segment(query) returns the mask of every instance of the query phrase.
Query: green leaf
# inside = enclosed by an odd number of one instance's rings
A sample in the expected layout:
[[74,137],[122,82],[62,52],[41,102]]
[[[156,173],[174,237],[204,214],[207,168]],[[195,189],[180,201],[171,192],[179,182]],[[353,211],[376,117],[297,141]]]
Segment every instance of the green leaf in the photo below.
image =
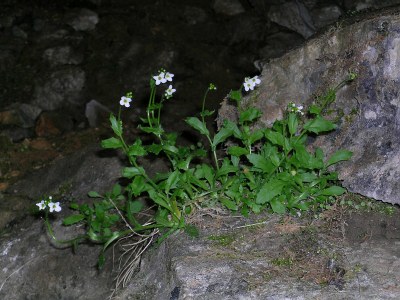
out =
[[326,164],[326,168],[330,166],[331,165],[335,164],[340,161],[349,160],[352,156],[353,153],[351,151],[345,150],[339,150],[333,154],[328,160]]
[[246,156],[247,158],[252,164],[255,168],[260,170],[264,172],[265,173],[270,173],[274,171],[276,169],[275,168],[272,162],[268,160],[264,157],[262,155],[256,154],[253,153]]
[[113,114],[111,114],[109,119],[111,124],[111,127],[113,131],[117,136],[121,136],[122,134],[122,122],[121,120],[117,120]]
[[327,132],[332,130],[336,128],[337,126],[332,122],[321,117],[322,116],[317,115],[315,119],[309,121],[304,125],[303,129],[307,131],[312,132],[316,134],[323,132]]
[[122,147],[122,142],[118,139],[114,137],[112,137],[101,141],[101,146],[106,149],[117,149]]
[[235,202],[232,201],[226,198],[223,198],[220,200],[222,204],[226,207],[231,210],[235,210],[234,211],[238,210],[238,207]]
[[63,221],[63,225],[67,226],[78,223],[79,222],[85,219],[85,216],[81,214],[75,214],[77,215],[72,215],[68,217],[66,217]]
[[122,190],[121,185],[117,184],[116,183],[113,187],[112,192],[112,194],[114,198],[120,195]]
[[209,136],[209,132],[207,128],[203,122],[196,117],[190,117],[185,120],[185,121],[192,127],[198,131],[202,134],[208,136]]
[[147,133],[152,133],[158,136],[162,135],[164,132],[164,130],[160,127],[144,127],[140,125],[137,127],[139,128],[143,131]]
[[170,190],[170,189],[175,187],[179,180],[179,176],[182,174],[177,170],[176,170],[169,174],[167,181],[166,179],[165,192],[167,194],[168,194]]
[[289,133],[292,135],[294,135],[297,131],[298,125],[298,121],[297,117],[295,113],[289,113],[288,122]]
[[242,98],[242,95],[241,90],[231,90],[229,94],[229,98],[232,100],[234,100],[238,102],[240,102]]
[[285,185],[285,183],[279,179],[273,178],[264,184],[261,189],[258,193],[256,199],[256,203],[261,204],[263,204],[269,202],[275,197],[281,193],[283,188]]
[[312,104],[309,109],[310,114],[319,115],[321,114],[322,110],[320,107],[314,104]]
[[122,176],[126,178],[131,178],[135,176],[141,175],[146,172],[144,170],[142,167],[124,167],[122,171]]
[[264,130],[260,129],[258,130],[257,130],[251,133],[251,135],[249,137],[249,142],[252,144],[257,141],[263,138],[264,134]]
[[239,119],[239,123],[243,124],[243,123],[247,122],[251,122],[257,119],[261,116],[261,112],[259,109],[252,107],[251,107],[246,110],[240,113]]
[[160,193],[159,194],[156,190],[152,189],[153,190],[149,190],[148,193],[150,197],[154,202],[160,206],[161,206],[169,210],[171,210],[171,207],[165,199],[164,200]]
[[94,191],[90,191],[88,194],[89,197],[94,198],[102,198],[102,196],[98,193]]
[[282,147],[284,147],[285,143],[285,139],[283,135],[279,132],[274,131],[270,130],[267,130],[265,134],[267,139],[272,143],[278,145]]
[[284,204],[282,203],[283,197],[274,197],[270,202],[271,207],[272,209],[275,213],[284,214],[286,212],[286,208]]
[[247,155],[249,152],[249,150],[245,148],[237,146],[232,146],[227,149],[228,154],[238,157],[242,155]]
[[211,116],[213,115],[215,111],[204,110],[204,111],[200,113],[200,116],[205,117]]
[[233,122],[229,120],[224,120],[224,124],[223,127],[226,128],[231,131],[236,138],[241,139],[242,135],[242,134],[236,123]]
[[142,202],[141,202],[137,200],[133,201],[130,201],[129,204],[129,209],[130,213],[135,214],[135,213],[139,213],[142,210],[143,206]]
[[331,196],[337,196],[341,195],[346,192],[346,189],[342,187],[338,186],[332,186],[330,187],[325,189],[321,191],[320,195]]
[[147,154],[146,150],[144,148],[140,139],[137,139],[133,145],[129,146],[128,153],[130,156],[143,156]]
[[148,152],[152,153],[156,155],[158,155],[161,151],[163,147],[159,144],[154,144],[153,142],[153,144],[146,146],[145,146]]
[[199,237],[199,231],[197,227],[193,225],[187,224],[189,225],[186,225],[184,230],[186,234],[187,234],[191,237],[195,237],[195,238]]
[[223,142],[229,137],[233,134],[232,130],[225,127],[222,127],[219,131],[214,137],[211,146],[214,150],[215,149],[217,145]]
[[145,178],[142,176],[136,176],[133,180],[128,186],[129,189],[133,194],[136,198],[138,196],[145,191],[148,191],[150,187],[148,183],[147,185]]

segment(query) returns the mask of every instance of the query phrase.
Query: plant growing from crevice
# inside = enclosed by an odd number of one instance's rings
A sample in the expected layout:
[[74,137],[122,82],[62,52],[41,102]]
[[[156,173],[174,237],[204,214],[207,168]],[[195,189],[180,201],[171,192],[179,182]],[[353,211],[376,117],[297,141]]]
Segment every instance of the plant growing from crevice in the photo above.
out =
[[[144,134],[152,136],[151,143],[144,143],[140,137],[129,143],[125,139],[121,107],[129,108],[133,97],[132,93],[128,93],[119,100],[121,106],[117,116],[111,114],[109,118],[113,136],[101,142],[103,148],[120,150],[127,156],[130,165],[122,169],[122,176],[130,182],[125,186],[115,185],[111,191],[102,195],[93,191],[88,194],[94,199],[94,204],[71,204],[76,213],[64,219],[63,225],[85,224],[86,233],[70,241],[61,241],[75,247],[86,240],[104,245],[99,260],[99,267],[104,266],[104,251],[112,245],[130,239],[135,241],[127,250],[130,254],[116,285],[126,285],[142,253],[154,241],[160,243],[172,233],[183,230],[192,235],[198,235],[197,229],[186,222],[187,216],[204,207],[219,205],[235,213],[239,212],[245,216],[267,210],[276,213],[296,213],[316,209],[331,202],[335,197],[344,193],[345,189],[340,186],[337,173],[329,171],[329,167],[352,156],[350,151],[340,150],[327,158],[319,147],[313,153],[308,150],[306,141],[308,136],[328,133],[337,127],[334,123],[324,118],[323,112],[334,99],[333,93],[342,85],[354,79],[351,75],[335,89],[329,91],[327,100],[312,105],[306,115],[302,106],[290,103],[282,120],[276,120],[271,128],[253,128],[262,113],[255,107],[241,109],[242,90],[251,91],[261,82],[258,76],[246,78],[241,88],[230,92],[229,97],[239,107],[239,117],[237,123],[226,119],[215,134],[207,127],[206,119],[215,113],[206,109],[206,98],[208,93],[217,88],[211,83],[205,93],[200,114],[188,118],[184,121],[208,141],[206,148],[201,145],[179,146],[178,133],[164,131],[161,120],[163,104],[174,95],[175,91],[171,84],[159,97],[156,90],[164,84],[173,80],[174,75],[162,69],[150,79],[150,94],[145,117],[141,119],[140,129]],[[169,171],[150,176],[145,168],[139,163],[139,159],[147,156],[165,157],[169,163]],[[224,154],[221,150],[227,140],[231,141]],[[56,240],[49,225],[51,236]],[[46,214],[46,224],[50,225]],[[210,156],[212,163],[206,161]]]

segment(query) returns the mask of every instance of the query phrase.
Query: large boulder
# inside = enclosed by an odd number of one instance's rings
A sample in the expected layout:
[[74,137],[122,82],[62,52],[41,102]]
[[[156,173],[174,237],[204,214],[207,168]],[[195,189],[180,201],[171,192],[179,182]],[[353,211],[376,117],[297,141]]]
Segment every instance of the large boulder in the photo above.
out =
[[[263,113],[259,125],[269,126],[277,119],[282,118],[284,110],[290,101],[309,105],[314,101],[315,95],[319,95],[336,85],[348,76],[349,71],[356,72],[359,77],[350,85],[345,86],[337,91],[337,99],[332,108],[343,113],[340,119],[338,130],[328,135],[320,137],[315,141],[314,146],[322,147],[328,155],[339,149],[347,149],[354,152],[352,159],[337,166],[344,186],[350,191],[391,203],[400,203],[400,48],[400,6],[378,12],[361,19],[359,15],[354,21],[344,21],[333,30],[329,30],[298,48],[277,59],[271,61],[263,66],[261,86],[243,101],[243,105],[251,105],[259,108]],[[219,118],[233,113],[228,113],[232,108],[225,101]]]

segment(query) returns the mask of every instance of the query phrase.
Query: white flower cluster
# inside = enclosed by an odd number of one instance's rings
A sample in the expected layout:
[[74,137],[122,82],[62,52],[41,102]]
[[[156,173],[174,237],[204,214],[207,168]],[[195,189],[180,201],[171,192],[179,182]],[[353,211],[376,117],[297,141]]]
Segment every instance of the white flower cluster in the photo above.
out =
[[261,82],[261,80],[257,77],[259,76],[255,76],[251,78],[250,77],[246,77],[243,84],[245,91],[254,90],[255,86],[259,85]]
[[39,210],[44,210],[48,207],[50,212],[59,212],[61,211],[61,207],[59,202],[53,202],[52,197],[53,196],[49,196],[47,199],[43,200],[41,200],[41,202],[35,204],[39,207]]
[[[166,83],[167,81],[172,82],[174,75],[174,74],[168,72],[163,69],[162,68],[159,72],[159,74],[155,76],[153,76],[154,81],[155,79],[155,84],[158,85]],[[165,91],[164,96],[168,99],[172,97],[173,93],[177,92],[176,91],[176,89],[174,89],[172,85],[169,85],[168,89]]]
[[304,115],[304,112],[302,111],[304,107],[301,105],[296,106],[296,104],[292,102],[291,101],[288,105],[288,110],[289,112],[298,113],[301,115]]

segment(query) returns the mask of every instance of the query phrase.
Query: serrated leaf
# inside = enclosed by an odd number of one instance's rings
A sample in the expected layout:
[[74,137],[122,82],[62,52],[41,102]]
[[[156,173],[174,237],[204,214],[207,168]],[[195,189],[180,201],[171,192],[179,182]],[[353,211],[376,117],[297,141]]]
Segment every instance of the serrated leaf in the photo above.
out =
[[209,132],[207,128],[203,122],[196,117],[190,117],[185,120],[185,121],[192,127],[201,133],[201,134],[209,136]]
[[274,197],[270,202],[271,207],[272,209],[275,213],[284,214],[286,212],[286,208],[285,206],[281,201],[282,197]]
[[252,144],[257,141],[263,138],[264,134],[264,133],[262,129],[259,129],[255,131],[250,134],[249,138],[249,142]]
[[136,142],[130,146],[129,145],[128,154],[131,156],[143,156],[147,154],[146,150],[145,149],[141,144],[141,140],[137,139],[139,140],[134,141]]
[[276,169],[275,168],[272,162],[268,160],[264,157],[261,155],[252,153],[246,156],[247,158],[254,167],[255,168],[265,173],[269,173],[274,171]]
[[264,204],[269,202],[275,197],[281,193],[283,188],[286,184],[282,181],[274,178],[264,184],[258,193],[256,199],[256,203],[259,204]]
[[117,149],[122,147],[122,142],[118,139],[114,137],[112,137],[101,141],[101,146],[106,149]]
[[63,221],[63,225],[67,226],[78,223],[79,222],[85,219],[85,216],[81,214],[75,214],[77,215],[72,215],[68,217],[66,217]]
[[282,147],[284,147],[285,143],[285,139],[283,135],[279,132],[274,131],[270,130],[267,130],[265,134],[267,139],[272,143],[278,145]]
[[240,113],[239,119],[239,123],[243,124],[245,122],[251,122],[257,119],[261,116],[261,112],[259,109],[252,107],[251,107],[246,110]]
[[145,146],[147,151],[154,154],[158,155],[161,151],[162,149],[162,145],[158,144],[154,144],[153,142],[153,144]]
[[241,139],[242,135],[242,134],[236,123],[233,122],[229,120],[224,120],[224,128],[226,128],[231,131],[236,138]]
[[328,160],[326,164],[326,167],[328,167],[331,165],[335,164],[340,161],[349,160],[352,156],[353,153],[351,151],[345,150],[339,150],[333,154]]

